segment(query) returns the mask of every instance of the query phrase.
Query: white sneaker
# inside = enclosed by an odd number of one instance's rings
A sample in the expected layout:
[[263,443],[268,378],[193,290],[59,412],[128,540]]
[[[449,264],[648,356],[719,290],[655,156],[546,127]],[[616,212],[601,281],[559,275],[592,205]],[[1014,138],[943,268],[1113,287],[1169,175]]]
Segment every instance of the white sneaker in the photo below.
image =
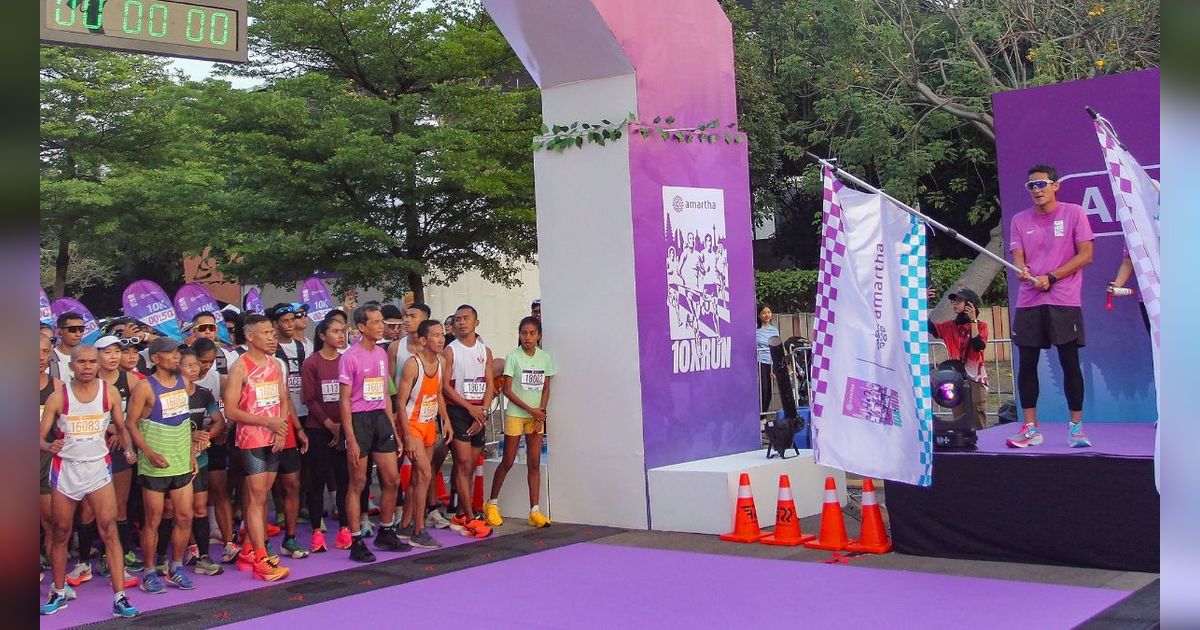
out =
[[360,529],[364,536],[373,536],[375,533],[375,529],[373,524],[370,520],[368,516],[364,514],[360,519]]
[[440,510],[434,509],[427,515],[425,523],[426,527],[441,529],[445,529],[451,526],[451,521],[441,514]]

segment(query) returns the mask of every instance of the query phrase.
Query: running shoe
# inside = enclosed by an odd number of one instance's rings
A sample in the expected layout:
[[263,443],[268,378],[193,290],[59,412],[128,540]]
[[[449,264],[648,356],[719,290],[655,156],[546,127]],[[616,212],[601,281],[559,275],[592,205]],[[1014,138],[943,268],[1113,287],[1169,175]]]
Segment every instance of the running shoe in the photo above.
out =
[[196,562],[200,555],[198,546],[196,543],[188,546],[185,552],[183,564],[186,566],[193,566]]
[[373,562],[377,559],[367,547],[363,539],[359,537],[354,538],[350,547],[350,552],[349,556],[352,561],[356,562],[365,563]]
[[412,523],[411,525],[397,528],[397,536],[399,540],[404,541],[409,541],[415,532],[415,527]]
[[177,565],[173,567],[165,578],[165,582],[182,590],[193,590],[195,585],[184,571],[182,565]]
[[353,541],[353,537],[349,529],[345,527],[341,527],[337,535],[335,541],[335,547],[338,549],[349,549]]
[[552,524],[550,520],[539,512],[541,511],[531,511],[528,518],[528,523],[531,527],[538,528],[548,527]]
[[428,514],[425,521],[426,527],[441,529],[446,529],[451,525],[451,521],[444,516],[439,509],[433,509]]
[[283,527],[286,523],[286,515],[281,511],[275,514],[274,524],[279,527]]
[[102,577],[109,577],[110,571],[106,556],[102,555],[97,560],[95,569],[95,573]]
[[475,538],[485,538],[489,536],[493,533],[493,529],[486,524],[483,520],[476,518],[467,522],[463,531],[461,532],[463,536]]
[[281,566],[277,557],[272,556],[268,556],[254,563],[253,570],[253,578],[268,581],[276,581],[284,578],[288,576],[290,572],[288,568]]
[[196,560],[193,570],[197,575],[213,576],[222,574],[224,572],[223,567],[211,560],[209,556],[203,555]]
[[161,555],[156,555],[155,560],[155,568],[157,572],[161,575],[166,575],[168,571],[168,565],[167,558],[165,554]]
[[134,551],[130,550],[125,553],[124,558],[124,563],[127,570],[137,573],[144,570],[144,565],[140,559],[137,556]]
[[381,528],[380,532],[375,538],[375,547],[385,550],[396,552],[406,552],[411,551],[411,545],[398,539],[394,529],[390,527],[386,528]]
[[66,584],[75,587],[94,578],[90,562],[80,562],[66,575]]
[[114,617],[131,618],[138,616],[141,612],[132,605],[123,593],[115,597],[112,608],[112,613]]
[[222,564],[231,564],[236,561],[239,550],[238,546],[232,542],[228,542],[224,544],[221,559]]
[[57,592],[51,589],[46,602],[40,608],[41,615],[52,615],[59,611],[68,607],[68,598],[66,592]]
[[157,572],[152,570],[145,571],[141,580],[140,589],[145,592],[152,594],[164,594],[167,590]]
[[[453,531],[462,533],[465,531],[468,521],[465,514],[457,514],[451,518],[449,528]],[[464,533],[464,536],[469,535]]]
[[409,544],[413,547],[428,549],[435,549],[440,548],[443,546],[430,535],[428,531],[423,529],[421,532],[417,533],[410,538]]
[[127,569],[124,572],[124,576],[123,589],[129,589],[138,587],[140,581],[138,577]]
[[250,571],[254,570],[257,560],[253,550],[242,550],[237,557],[237,567],[239,571]]
[[323,531],[319,529],[314,529],[310,543],[310,553],[323,553],[328,551]]
[[268,522],[266,525],[266,535],[268,538],[272,538],[280,534],[282,531],[281,527],[274,524]]
[[1082,427],[1082,422],[1076,423],[1069,423],[1069,428],[1068,445],[1073,448],[1078,448],[1091,447],[1092,445],[1089,438],[1084,433]]
[[282,546],[283,553],[295,559],[303,559],[309,555],[309,551],[303,548],[293,536],[286,539]]
[[361,515],[360,524],[360,531],[363,536],[373,536],[375,533],[375,528],[372,522],[367,515]]
[[1023,425],[1022,430],[1018,435],[1008,438],[1006,441],[1007,446],[1014,448],[1023,448],[1042,444],[1045,438],[1037,425],[1030,423]]
[[496,503],[489,502],[484,504],[484,514],[486,524],[492,527],[498,527],[503,525],[503,520],[501,516],[500,511]]

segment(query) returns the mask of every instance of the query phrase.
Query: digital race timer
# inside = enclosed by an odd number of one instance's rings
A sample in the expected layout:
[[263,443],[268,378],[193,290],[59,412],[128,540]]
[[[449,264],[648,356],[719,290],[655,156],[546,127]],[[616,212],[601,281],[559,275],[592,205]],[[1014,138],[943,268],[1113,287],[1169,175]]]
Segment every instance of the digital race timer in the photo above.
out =
[[41,0],[41,42],[67,44],[217,61],[246,62],[248,58],[246,44],[247,0]]

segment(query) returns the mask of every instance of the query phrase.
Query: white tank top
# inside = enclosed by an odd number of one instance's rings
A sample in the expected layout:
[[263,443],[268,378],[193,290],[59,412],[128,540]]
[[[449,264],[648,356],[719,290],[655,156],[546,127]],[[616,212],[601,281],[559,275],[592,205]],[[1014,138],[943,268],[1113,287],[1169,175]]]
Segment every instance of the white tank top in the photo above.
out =
[[452,372],[451,377],[455,389],[466,401],[478,404],[483,402],[487,387],[486,377],[487,347],[477,336],[474,347],[466,347],[458,338],[450,344],[453,354]]
[[63,409],[56,423],[63,436],[64,444],[58,455],[61,459],[76,461],[94,461],[103,459],[110,453],[105,441],[105,433],[111,421],[111,407],[108,398],[108,385],[100,379],[100,386],[95,397],[86,403],[79,400],[75,395],[70,385],[63,383]]
[[407,335],[391,343],[397,347],[395,367],[393,373],[395,376],[395,384],[398,389],[401,383],[402,368],[405,363],[413,354],[407,349],[409,336]]

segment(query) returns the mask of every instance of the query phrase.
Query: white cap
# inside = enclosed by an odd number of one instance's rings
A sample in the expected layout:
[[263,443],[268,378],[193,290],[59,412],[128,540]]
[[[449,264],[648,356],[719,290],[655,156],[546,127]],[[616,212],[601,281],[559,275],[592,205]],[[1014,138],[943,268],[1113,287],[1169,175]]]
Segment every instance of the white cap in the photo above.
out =
[[112,335],[106,335],[97,340],[94,344],[94,347],[99,350],[113,345],[117,345],[120,343],[120,339],[116,336]]

